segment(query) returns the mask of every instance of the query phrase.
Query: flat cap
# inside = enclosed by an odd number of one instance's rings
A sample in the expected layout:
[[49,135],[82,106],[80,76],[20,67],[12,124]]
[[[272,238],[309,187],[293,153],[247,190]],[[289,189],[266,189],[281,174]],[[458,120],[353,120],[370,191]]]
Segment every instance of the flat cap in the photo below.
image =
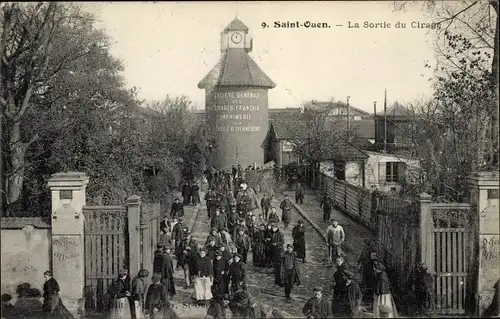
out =
[[318,287],[314,287],[314,291],[318,291],[323,292],[323,287],[317,286]]
[[203,247],[203,248],[200,249],[200,252],[207,252],[207,249]]
[[219,230],[215,227],[213,227],[212,229],[211,227],[211,232],[216,231],[217,231]]
[[153,282],[157,282],[161,280],[162,277],[161,274],[157,273],[154,273],[152,276],[152,280]]
[[291,244],[287,244],[287,246],[285,247],[289,248],[293,248],[293,245]]
[[353,272],[346,270],[344,272],[345,276],[349,279],[353,279],[354,277],[354,276]]
[[242,257],[242,255],[238,253],[236,253],[232,256],[235,257],[237,257],[241,259]]
[[218,245],[218,248],[225,247],[227,247],[226,244],[222,243]]
[[216,250],[215,255],[218,256],[222,256],[222,251],[218,250]]

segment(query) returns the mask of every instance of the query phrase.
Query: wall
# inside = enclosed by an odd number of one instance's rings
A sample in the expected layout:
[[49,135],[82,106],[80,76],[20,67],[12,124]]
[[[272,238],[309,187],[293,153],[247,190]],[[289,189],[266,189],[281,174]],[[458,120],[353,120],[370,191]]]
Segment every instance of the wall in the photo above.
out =
[[232,164],[241,164],[244,168],[255,163],[259,165],[264,164],[264,152],[262,145],[268,131],[268,94],[267,89],[251,88],[225,87],[219,87],[212,90],[206,90],[206,101],[207,119],[211,129],[215,134],[217,146],[213,151],[212,165],[219,169],[230,169]]
[[346,182],[355,186],[362,187],[363,185],[362,175],[361,168],[361,163],[356,161],[350,161],[346,163],[345,174],[346,178]]
[[[365,151],[369,156],[365,166],[366,189],[371,189],[372,185],[378,185],[380,191],[385,192],[389,192],[392,187],[396,187],[396,191],[400,191],[402,187],[400,183],[394,182],[387,182],[380,178],[385,178],[385,163],[388,162],[399,162],[404,163],[407,165],[402,173],[400,167],[400,174],[405,174],[403,180],[407,183],[411,183],[418,179],[418,173],[420,165],[418,160],[395,156],[380,153]],[[384,163],[383,167],[379,167],[381,163]]]
[[30,283],[33,287],[41,290],[43,286],[43,273],[51,268],[50,254],[51,240],[51,234],[49,229],[34,229],[29,237],[26,232],[21,229],[2,229],[1,234],[1,272],[2,276],[1,285],[1,292],[10,294],[14,296],[17,285],[24,282]]

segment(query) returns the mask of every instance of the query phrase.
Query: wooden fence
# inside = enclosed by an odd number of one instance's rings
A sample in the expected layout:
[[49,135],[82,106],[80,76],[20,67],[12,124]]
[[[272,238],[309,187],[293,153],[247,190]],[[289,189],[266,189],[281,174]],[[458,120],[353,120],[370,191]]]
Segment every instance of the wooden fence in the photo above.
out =
[[113,280],[118,278],[119,271],[124,268],[129,270],[131,278],[136,276],[139,269],[146,268],[152,276],[153,258],[159,236],[159,227],[161,211],[160,203],[141,203],[139,196],[131,196],[124,206],[86,206],[82,208],[85,218],[85,226],[84,230],[85,242],[85,307],[87,315],[105,310],[108,306],[107,292]]
[[423,194],[413,200],[407,200],[363,189],[323,174],[319,179],[318,189],[335,203],[336,208],[373,231],[377,242],[379,256],[387,268],[387,272],[397,296],[407,297],[412,285],[417,262],[423,262],[428,266],[428,270],[434,277],[435,296],[433,306],[436,313],[444,315],[463,314],[469,310],[468,301],[473,300],[472,283],[477,267],[476,249],[478,236],[475,232],[477,221],[475,217],[475,206],[467,203],[432,203],[428,194]]

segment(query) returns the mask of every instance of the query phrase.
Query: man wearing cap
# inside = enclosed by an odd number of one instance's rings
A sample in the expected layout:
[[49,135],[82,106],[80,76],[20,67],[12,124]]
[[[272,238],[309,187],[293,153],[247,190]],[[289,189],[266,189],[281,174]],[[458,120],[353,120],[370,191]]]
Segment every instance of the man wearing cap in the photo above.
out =
[[275,280],[275,284],[281,285],[282,281],[281,277],[281,265],[283,249],[284,241],[284,236],[278,228],[278,224],[272,224],[272,232],[270,244],[271,246],[271,256],[274,270]]
[[266,261],[266,257],[265,250],[266,252],[265,239],[265,224],[261,224],[258,230],[255,232],[253,242],[253,262],[254,266],[259,267],[265,267]]
[[206,202],[208,217],[211,218],[216,205],[215,204],[216,199],[216,195],[213,189],[211,187],[207,193],[206,193],[204,198]]
[[234,240],[238,234],[240,229],[243,229],[244,233],[248,234],[248,229],[246,225],[245,226],[245,222],[244,218],[239,218],[238,220],[238,224],[235,226],[232,237]]
[[210,224],[211,227],[216,229],[219,230],[224,228],[227,227],[227,221],[224,215],[222,215],[219,208],[216,208],[215,211],[215,215],[212,216]]
[[183,270],[184,278],[184,288],[187,289],[190,285],[191,284],[190,267],[189,267],[191,255],[191,247],[186,245],[184,248],[183,253],[178,257],[176,266],[176,270],[182,269]]
[[234,234],[234,230],[238,222],[239,217],[236,208],[236,206],[231,206],[231,210],[229,211],[227,219],[228,219],[227,227],[228,225],[228,230],[230,234]]
[[354,280],[354,274],[348,270],[344,271],[342,277],[343,287],[339,291],[335,291],[334,294],[340,294],[338,299],[335,298],[332,305],[333,309],[334,315],[339,317],[354,318],[359,317],[360,313],[362,298],[362,294],[358,284]]
[[282,201],[280,205],[280,209],[282,210],[282,218],[281,218],[284,224],[285,228],[287,228],[290,222],[291,216],[290,216],[293,205],[288,196],[288,194],[285,194],[284,196],[284,200]]
[[154,253],[153,262],[153,273],[160,273],[160,275],[163,271],[163,247],[165,247],[161,244],[159,244],[158,243],[157,248]]
[[209,237],[208,241],[208,245],[205,246],[205,248],[207,252],[207,256],[209,260],[213,260],[215,258],[215,254],[218,248],[217,244],[216,243],[216,239],[213,237]]
[[246,265],[240,261],[242,257],[239,253],[233,255],[234,262],[230,264],[229,273],[229,277],[231,284],[231,292],[234,293],[239,290],[246,290],[247,270]]
[[211,288],[213,282],[214,274],[213,270],[212,261],[206,256],[207,250],[203,247],[200,251],[200,256],[197,260],[196,267],[195,282],[194,297],[198,302],[205,303],[213,298]]
[[288,243],[287,248],[281,259],[280,272],[281,272],[280,279],[280,286],[284,286],[285,290],[285,296],[288,300],[292,300],[291,295],[290,296],[294,284],[300,285],[300,272],[299,265],[296,258],[296,254],[293,250],[293,245],[289,244]]
[[205,244],[206,247],[208,245],[210,240],[213,239],[215,240],[216,245],[219,245],[221,242],[221,238],[218,229],[214,227],[212,227],[210,231],[210,233],[207,237]]
[[229,269],[229,263],[223,258],[223,254],[221,250],[217,250],[215,253],[215,259],[213,260],[214,282],[214,286],[217,285],[217,290],[224,293],[228,293],[228,286],[227,281]]
[[333,220],[331,225],[327,229],[327,245],[329,253],[328,256],[330,263],[337,257],[342,255],[342,251],[341,246],[345,239],[345,234],[342,226],[339,225],[337,220]]
[[242,256],[243,261],[246,265],[247,262],[248,252],[250,248],[251,243],[250,239],[248,235],[244,233],[244,229],[242,228],[238,228],[238,234],[236,234],[235,240],[235,244],[237,248],[238,253]]
[[155,319],[158,318],[164,318],[164,314],[165,310],[169,308],[170,304],[168,300],[168,293],[167,289],[161,282],[161,274],[153,274],[152,279],[152,284],[148,288],[145,304],[145,310],[146,314],[149,314],[149,318]]
[[174,245],[176,252],[178,248],[177,248],[180,243],[183,236],[182,231],[184,226],[183,223],[183,219],[181,218],[177,219],[179,220],[175,224],[172,229],[172,238],[174,241]]
[[173,217],[173,216],[182,217],[184,216],[184,209],[182,203],[181,204],[179,198],[175,198],[175,199],[174,203],[172,203],[170,216]]
[[265,219],[267,220],[268,214],[269,211],[271,206],[271,202],[269,198],[268,198],[266,194],[264,194],[261,200],[261,205],[262,213]]
[[306,251],[305,236],[305,228],[303,220],[299,220],[297,225],[292,229],[293,244],[294,250],[297,254],[297,258],[301,259],[305,264]]
[[251,249],[253,249],[253,240],[256,230],[257,232],[258,227],[256,219],[256,217],[251,211],[249,217],[249,218],[246,224],[248,229],[248,235],[251,241]]
[[300,204],[299,203],[302,205],[303,204],[304,196],[304,191],[300,183],[297,183],[296,189],[295,192],[295,198],[296,204]]
[[330,219],[331,213],[333,205],[332,201],[330,199],[326,193],[325,194],[320,203],[320,208],[323,208],[323,220],[326,224]]
[[308,299],[308,300],[304,306],[302,311],[306,318],[310,319],[317,318],[333,318],[331,311],[331,306],[327,299],[323,295],[323,287],[314,287],[314,296]]
[[422,314],[427,315],[432,308],[433,303],[432,302],[434,294],[434,279],[432,275],[428,273],[426,265],[423,262],[418,263],[414,279],[414,289],[418,310]]

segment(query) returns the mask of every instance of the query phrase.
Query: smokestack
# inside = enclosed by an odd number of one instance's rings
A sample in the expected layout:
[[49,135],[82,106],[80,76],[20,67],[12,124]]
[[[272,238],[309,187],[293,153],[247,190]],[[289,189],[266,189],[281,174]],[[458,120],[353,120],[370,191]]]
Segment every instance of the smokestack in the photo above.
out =
[[387,91],[385,88],[384,93],[384,153],[388,152],[387,151]]

